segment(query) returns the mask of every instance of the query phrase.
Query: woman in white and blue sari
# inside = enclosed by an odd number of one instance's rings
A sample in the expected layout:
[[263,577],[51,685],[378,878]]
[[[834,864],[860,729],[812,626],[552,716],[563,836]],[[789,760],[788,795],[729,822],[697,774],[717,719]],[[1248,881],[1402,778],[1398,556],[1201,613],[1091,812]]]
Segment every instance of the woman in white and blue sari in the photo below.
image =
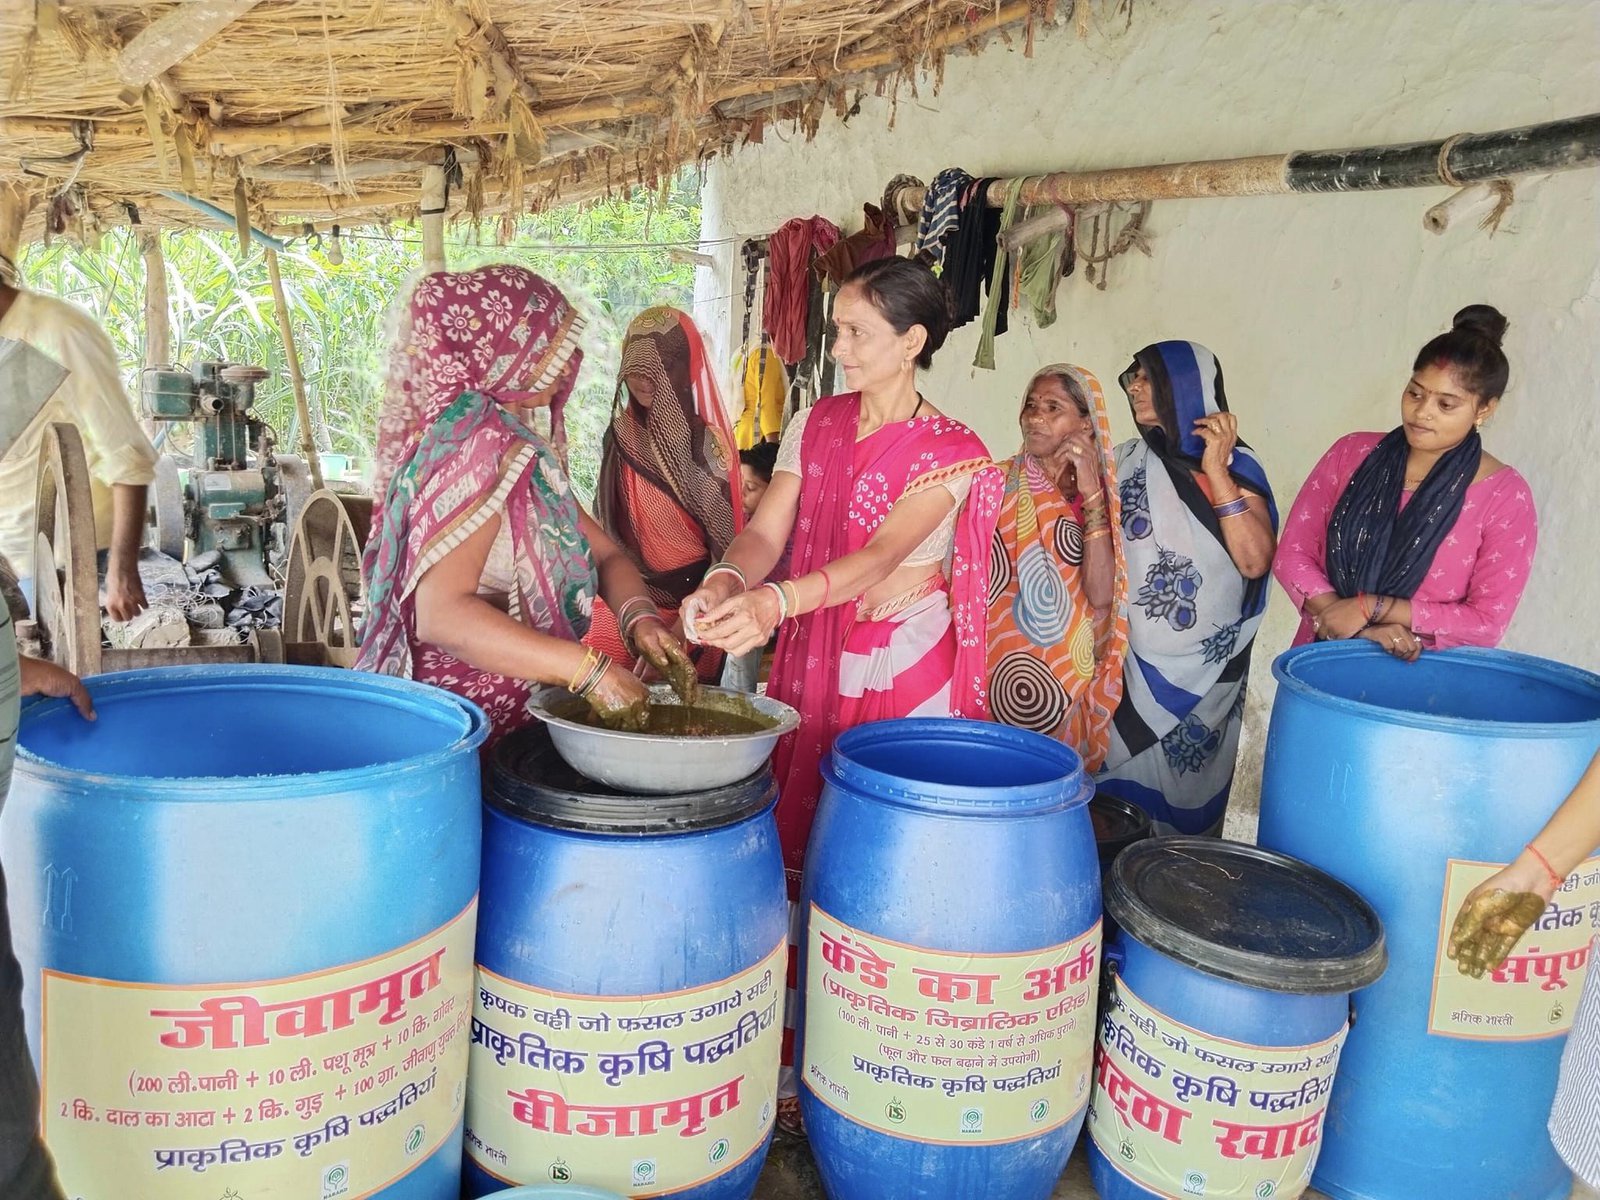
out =
[[1251,647],[1264,612],[1278,520],[1270,486],[1258,458],[1238,437],[1236,417],[1228,411],[1221,366],[1209,350],[1193,342],[1166,341],[1143,348],[1120,379],[1141,434],[1116,451],[1122,537],[1127,561],[1129,633],[1122,701],[1115,715],[1110,752],[1097,781],[1104,790],[1145,808],[1161,833],[1216,834],[1221,830],[1235,767]]

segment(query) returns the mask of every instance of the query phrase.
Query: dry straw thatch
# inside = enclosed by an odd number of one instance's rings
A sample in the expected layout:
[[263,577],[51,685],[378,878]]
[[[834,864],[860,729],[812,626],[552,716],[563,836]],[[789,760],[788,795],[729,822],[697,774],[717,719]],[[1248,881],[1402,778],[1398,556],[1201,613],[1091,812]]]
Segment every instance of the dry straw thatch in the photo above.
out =
[[360,224],[416,215],[419,175],[429,163],[454,165],[451,216],[514,215],[635,183],[653,184],[677,167],[761,137],[769,121],[791,120],[810,133],[827,110],[847,111],[859,89],[915,88],[919,69],[939,70],[945,54],[997,34],[1031,40],[1039,22],[1056,19],[1056,0],[379,0],[204,0],[159,4],[91,0],[0,0],[0,210],[27,194],[26,232],[87,233],[137,217],[147,225],[190,225],[203,219],[161,192],[186,192],[267,228],[298,228],[303,220]]

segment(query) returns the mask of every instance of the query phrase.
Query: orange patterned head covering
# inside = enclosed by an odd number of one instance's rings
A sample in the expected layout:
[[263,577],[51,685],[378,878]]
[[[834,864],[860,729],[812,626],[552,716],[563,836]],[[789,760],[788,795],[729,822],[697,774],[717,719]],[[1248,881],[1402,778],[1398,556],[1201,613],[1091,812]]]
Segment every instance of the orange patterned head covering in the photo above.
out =
[[[1021,452],[1010,461],[991,558],[989,600],[989,699],[996,720],[1052,735],[1077,749],[1091,772],[1101,765],[1109,748],[1112,718],[1122,694],[1122,669],[1127,643],[1127,620],[1122,611],[1127,593],[1127,577],[1119,530],[1119,504],[1114,454],[1102,388],[1093,374],[1071,364],[1053,364],[1035,373],[1024,392],[1024,400],[1041,377],[1056,376],[1087,411],[1097,453],[1099,487],[1106,500],[1107,533],[1086,532],[1082,507],[1075,497],[1063,497],[1057,482],[1033,456]],[[1108,540],[1113,556],[1113,594],[1109,607],[1097,611],[1089,602],[1083,574],[1090,534]]]

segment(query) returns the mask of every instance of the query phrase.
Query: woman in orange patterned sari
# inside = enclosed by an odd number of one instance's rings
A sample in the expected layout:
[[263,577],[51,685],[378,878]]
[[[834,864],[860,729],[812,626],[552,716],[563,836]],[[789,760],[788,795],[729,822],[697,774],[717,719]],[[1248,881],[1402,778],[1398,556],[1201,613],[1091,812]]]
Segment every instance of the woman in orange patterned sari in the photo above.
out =
[[[629,325],[624,342],[612,422],[606,434],[595,501],[597,519],[637,565],[664,622],[675,623],[681,601],[696,589],[709,566],[720,559],[742,526],[741,485],[732,429],[701,336],[691,318],[674,308],[656,306],[644,311]],[[624,652],[614,615],[599,601],[586,642],[617,658]],[[703,646],[695,650],[698,677],[714,682],[721,673],[722,653]]]
[[1005,489],[990,562],[988,662],[990,708],[995,719],[1052,736],[1077,749],[1090,773],[1099,768],[1108,750],[1113,715],[1122,695],[1122,668],[1127,644],[1126,567],[1118,535],[1118,496],[1109,425],[1100,384],[1090,372],[1059,363],[1036,372],[1025,394],[1020,417],[1024,449],[1007,464]]

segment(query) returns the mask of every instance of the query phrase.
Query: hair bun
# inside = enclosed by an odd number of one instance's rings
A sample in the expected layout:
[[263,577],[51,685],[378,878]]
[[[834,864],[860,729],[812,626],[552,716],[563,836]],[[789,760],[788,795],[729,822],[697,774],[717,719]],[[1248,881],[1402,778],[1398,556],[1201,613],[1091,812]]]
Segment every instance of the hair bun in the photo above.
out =
[[1500,346],[1509,324],[1508,319],[1490,304],[1472,304],[1458,311],[1452,320],[1452,328],[1473,333],[1485,338],[1496,346]]

